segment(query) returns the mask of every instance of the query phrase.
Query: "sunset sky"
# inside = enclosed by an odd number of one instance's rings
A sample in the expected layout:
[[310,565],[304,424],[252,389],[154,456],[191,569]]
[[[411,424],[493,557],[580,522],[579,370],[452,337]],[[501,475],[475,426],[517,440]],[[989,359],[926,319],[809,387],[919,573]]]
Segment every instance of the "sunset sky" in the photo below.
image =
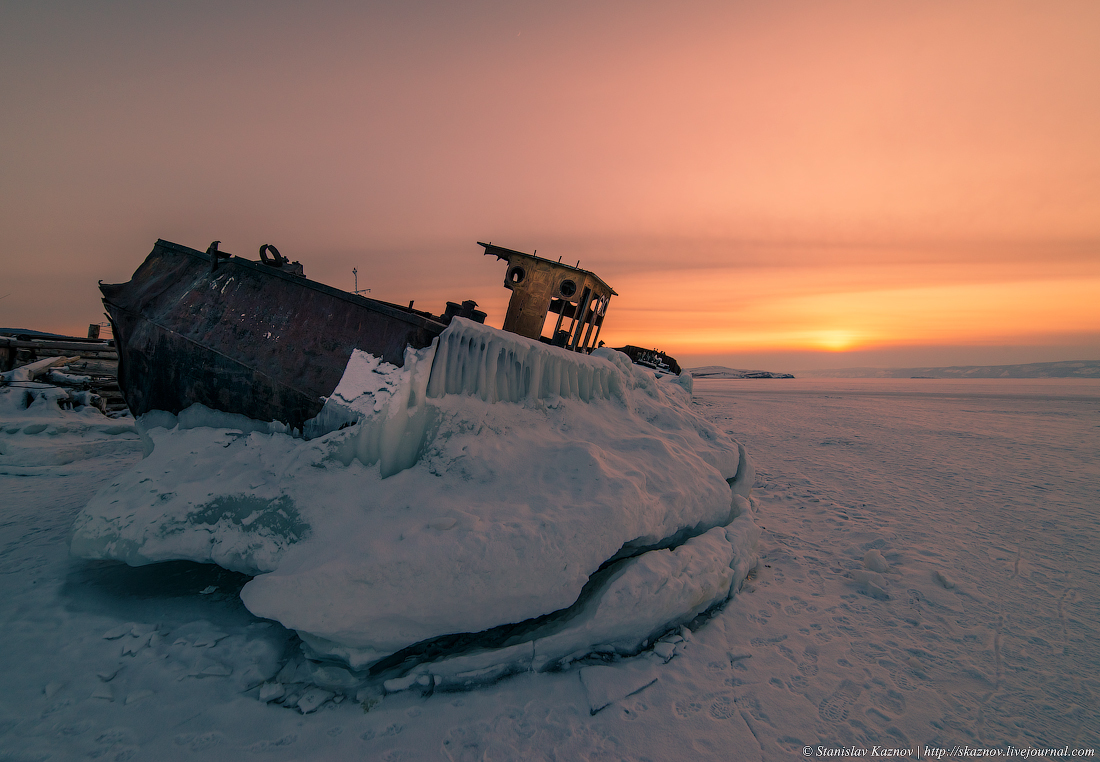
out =
[[661,347],[687,365],[714,364],[782,370],[860,365],[948,365],[1100,358],[1100,2],[740,0],[717,2],[210,2],[0,1],[0,325],[80,334],[103,317],[96,282],[125,282],[160,237],[201,249],[217,238],[225,251],[255,259],[260,244],[273,243],[317,280],[351,290],[353,266],[373,297],[441,312],[445,300],[475,299],[499,327],[507,301],[503,264],[482,255],[479,240],[582,264],[616,288],[601,340]]

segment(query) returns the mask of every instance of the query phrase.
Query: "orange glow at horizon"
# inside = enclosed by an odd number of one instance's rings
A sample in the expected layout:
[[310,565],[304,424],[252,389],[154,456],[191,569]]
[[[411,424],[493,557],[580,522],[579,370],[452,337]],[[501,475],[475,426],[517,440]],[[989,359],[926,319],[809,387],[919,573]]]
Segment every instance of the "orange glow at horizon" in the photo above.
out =
[[[814,290],[830,280],[822,273],[808,268],[802,271],[766,270],[731,273],[704,271],[653,273],[621,285],[630,296],[612,303],[615,323],[609,318],[606,333],[612,337],[643,337],[668,351],[692,354],[770,349],[837,352],[891,346],[943,344],[962,345],[1062,334],[1100,334],[1100,274],[1084,278],[1041,279],[978,283],[938,283],[899,288],[891,281],[850,290]],[[675,308],[659,311],[634,304],[675,304]]]

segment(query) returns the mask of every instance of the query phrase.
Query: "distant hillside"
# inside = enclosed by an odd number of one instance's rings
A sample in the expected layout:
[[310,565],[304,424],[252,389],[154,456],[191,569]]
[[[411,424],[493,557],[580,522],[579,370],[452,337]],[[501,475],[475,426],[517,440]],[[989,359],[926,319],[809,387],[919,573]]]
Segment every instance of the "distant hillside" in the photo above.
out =
[[1100,378],[1100,360],[1081,360],[1012,365],[893,368],[849,368],[800,371],[800,376],[831,378],[932,378],[955,379],[966,378],[985,379],[1006,378],[1029,379],[1052,378]]
[[733,369],[722,366],[705,366],[686,370],[696,379],[750,379],[765,378],[786,379],[794,378],[792,374],[777,373],[766,371]]

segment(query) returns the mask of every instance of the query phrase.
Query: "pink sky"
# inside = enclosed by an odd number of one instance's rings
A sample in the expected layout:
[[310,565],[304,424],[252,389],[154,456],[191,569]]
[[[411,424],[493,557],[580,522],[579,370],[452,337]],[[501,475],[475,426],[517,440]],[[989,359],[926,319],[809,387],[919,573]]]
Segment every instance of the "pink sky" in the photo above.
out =
[[352,266],[377,298],[441,310],[446,299],[475,298],[499,326],[507,299],[501,264],[481,256],[478,239],[575,262],[596,272],[617,290],[601,339],[661,347],[686,363],[785,370],[817,367],[991,363],[1100,358],[1100,6],[1094,2],[757,2],[708,3],[409,3],[373,4],[44,2],[0,5],[0,241],[5,277],[0,288],[0,325],[79,333],[101,317],[96,281],[124,282],[160,237],[200,248],[219,238],[223,249],[252,258],[261,243],[274,243],[316,279],[350,290]]

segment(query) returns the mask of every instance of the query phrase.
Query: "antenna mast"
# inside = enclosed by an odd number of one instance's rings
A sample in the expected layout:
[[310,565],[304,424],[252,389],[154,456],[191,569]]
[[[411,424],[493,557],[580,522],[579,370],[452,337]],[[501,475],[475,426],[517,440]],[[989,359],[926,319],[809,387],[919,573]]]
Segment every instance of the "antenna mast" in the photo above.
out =
[[357,282],[357,268],[353,268],[354,285],[354,289],[353,293],[357,294],[368,293],[372,290],[368,288],[364,289],[358,289]]

